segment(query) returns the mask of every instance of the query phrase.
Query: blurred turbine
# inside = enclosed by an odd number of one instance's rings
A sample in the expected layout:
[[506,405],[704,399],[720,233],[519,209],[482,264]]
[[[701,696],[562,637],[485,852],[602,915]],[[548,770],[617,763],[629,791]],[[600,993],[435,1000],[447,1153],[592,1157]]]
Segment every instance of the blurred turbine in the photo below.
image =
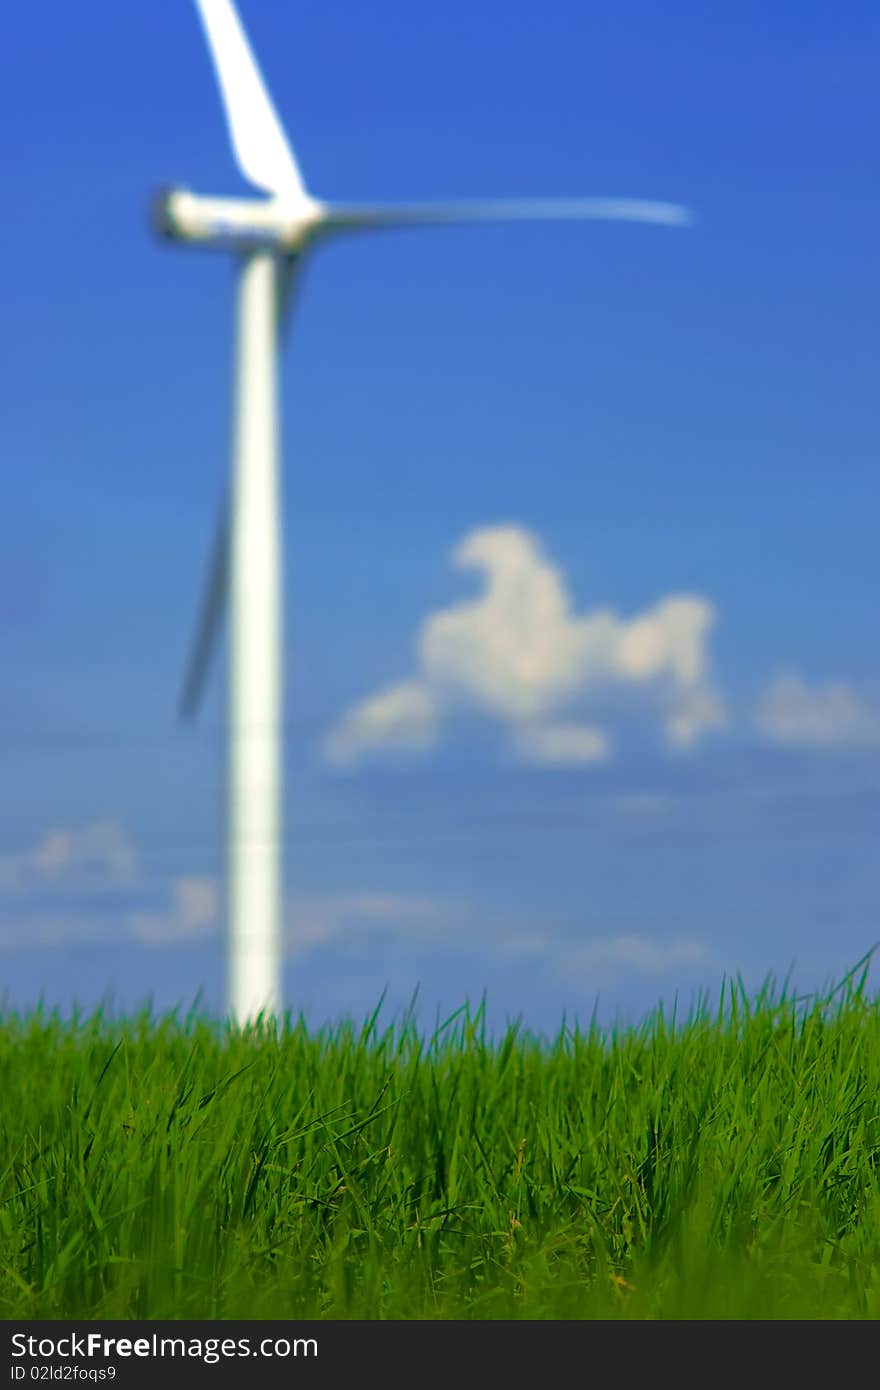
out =
[[154,209],[158,231],[171,239],[234,251],[239,258],[231,490],[222,507],[202,605],[181,692],[180,715],[191,718],[197,712],[227,604],[230,610],[228,730],[228,949],[227,982],[229,1013],[239,1023],[281,1013],[282,904],[281,810],[282,664],[281,580],[282,560],[277,383],[278,333],[288,308],[296,268],[311,243],[334,234],[395,227],[545,220],[613,220],[682,227],[690,221],[687,209],[672,203],[611,198],[524,199],[394,206],[333,206],[310,196],[231,0],[196,0],[219,84],[234,156],[244,178],[267,196],[255,199],[201,197],[183,189],[164,190]]

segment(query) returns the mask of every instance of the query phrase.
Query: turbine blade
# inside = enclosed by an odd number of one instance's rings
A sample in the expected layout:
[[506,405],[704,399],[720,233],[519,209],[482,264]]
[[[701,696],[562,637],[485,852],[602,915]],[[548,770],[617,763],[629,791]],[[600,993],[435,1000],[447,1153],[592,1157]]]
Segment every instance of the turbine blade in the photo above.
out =
[[277,300],[277,318],[279,334],[283,334],[286,329],[291,309],[295,289],[301,269],[298,256],[294,254],[286,256],[280,268],[280,273],[278,277]]
[[322,220],[321,228],[345,230],[441,224],[460,224],[478,222],[506,222],[552,220],[607,220],[640,222],[671,226],[688,226],[692,220],[691,210],[679,204],[659,201],[613,198],[538,198],[528,199],[387,206],[328,206]]
[[254,57],[232,0],[195,0],[206,36],[222,95],[229,132],[236,160],[244,177],[259,188],[285,201],[296,202],[306,199],[307,194],[294,157]]
[[228,599],[229,561],[229,523],[228,506],[224,500],[220,511],[210,558],[198,621],[178,705],[178,714],[181,719],[194,719],[200,705],[211,657],[218,638]]

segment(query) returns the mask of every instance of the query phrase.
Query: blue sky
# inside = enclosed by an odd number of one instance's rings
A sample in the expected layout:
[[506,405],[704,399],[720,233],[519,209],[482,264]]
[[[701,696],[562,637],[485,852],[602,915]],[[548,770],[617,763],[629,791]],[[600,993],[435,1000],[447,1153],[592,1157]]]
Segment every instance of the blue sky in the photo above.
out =
[[[694,4],[456,3],[440,6],[241,2],[241,13],[312,192],[342,201],[595,194],[681,200],[697,212],[692,230],[591,224],[422,230],[334,243],[315,254],[303,278],[283,366],[286,611],[287,1004],[317,1021],[369,1010],[387,984],[391,1010],[419,988],[425,1018],[487,992],[491,1016],[553,1031],[563,1014],[635,1017],[740,971],[749,985],[790,968],[804,991],[838,977],[880,938],[880,677],[876,639],[876,356],[880,17],[871,5],[743,4],[725,13]],[[158,245],[147,223],[150,194],[170,182],[208,193],[242,193],[194,6],[96,4],[18,11],[1,93],[6,198],[0,545],[0,989],[9,1003],[189,1002],[200,987],[210,1008],[222,1003],[223,661],[217,662],[199,726],[179,728],[174,707],[227,464],[233,273],[223,256]]]

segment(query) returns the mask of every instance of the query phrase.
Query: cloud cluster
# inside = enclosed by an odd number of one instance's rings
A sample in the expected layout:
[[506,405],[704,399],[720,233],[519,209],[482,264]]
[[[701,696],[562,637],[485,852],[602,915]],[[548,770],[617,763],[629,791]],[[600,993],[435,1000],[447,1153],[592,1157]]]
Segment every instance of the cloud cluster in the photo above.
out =
[[[299,958],[331,945],[337,953],[366,944],[387,962],[389,950],[398,947],[408,960],[418,953],[490,953],[500,961],[527,962],[577,987],[597,988],[622,973],[656,975],[707,960],[706,946],[694,937],[665,939],[634,931],[580,935],[535,930],[511,920],[490,916],[466,903],[371,889],[293,899],[285,910],[285,954]],[[76,829],[51,831],[15,860],[6,860],[7,878],[0,886],[17,899],[15,913],[6,921],[0,915],[0,950],[53,948],[74,944],[116,944],[128,940],[151,946],[183,946],[215,933],[219,925],[219,893],[215,879],[192,874],[175,877],[166,887],[164,905],[149,911],[137,908],[71,911],[67,896],[72,886],[87,887],[90,895],[103,876],[106,887],[126,883],[127,895],[146,892],[134,846],[120,823],[106,819]],[[47,891],[50,904],[22,914],[17,891],[27,878]],[[636,797],[636,812],[665,810],[653,793]],[[58,894],[66,895],[63,911],[51,905]],[[621,814],[632,809],[624,797]]]
[[431,691],[416,681],[399,683],[363,701],[346,715],[325,741],[325,754],[331,762],[342,765],[352,762],[363,752],[389,745],[399,749],[425,750],[435,743],[438,733],[438,713]]
[[758,729],[767,737],[783,744],[827,750],[880,747],[880,709],[872,705],[842,681],[811,685],[796,673],[787,671],[771,681],[759,698],[755,718]]
[[123,926],[133,936],[146,944],[161,945],[188,942],[214,933],[219,928],[219,892],[216,880],[207,876],[189,875],[176,877],[170,885],[170,900],[163,911],[147,912],[132,912],[126,915]]
[[705,943],[694,937],[681,936],[665,939],[632,932],[592,937],[571,946],[565,957],[565,973],[580,978],[587,978],[599,971],[612,967],[646,975],[659,975],[669,970],[693,965],[708,960],[709,953]]
[[599,692],[617,686],[640,692],[660,720],[668,744],[679,748],[693,744],[705,731],[725,723],[724,704],[708,678],[707,639],[715,614],[707,599],[691,594],[672,594],[628,620],[605,608],[577,614],[560,571],[545,557],[536,538],[522,526],[508,525],[477,529],[466,536],[452,555],[457,568],[481,570],[485,586],[480,596],[426,616],[416,639],[416,675],[364,700],[347,713],[325,741],[325,754],[336,765],[350,765],[371,751],[382,749],[426,749],[438,743],[444,723],[458,712],[476,710],[495,719],[508,729],[513,750],[524,760],[543,764],[588,763],[608,759],[613,748],[610,733],[594,721],[572,717],[572,710]]
[[31,849],[18,855],[0,857],[0,889],[25,891],[63,885],[96,883],[101,886],[122,887],[132,884],[137,878],[139,871],[137,855],[123,827],[114,819],[101,819],[74,829],[53,828],[44,833]]
[[332,945],[340,949],[368,938],[385,960],[390,943],[398,944],[410,954],[419,951],[490,951],[497,960],[529,960],[550,970],[554,975],[579,986],[596,985],[624,972],[652,976],[709,961],[710,955],[705,942],[693,936],[662,937],[632,930],[618,933],[579,934],[534,930],[507,919],[492,919],[468,904],[405,894],[362,892],[303,899],[291,903],[287,911],[286,954],[303,955],[316,948]]
[[572,766],[607,761],[611,755],[611,746],[608,734],[598,726],[574,722],[541,723],[525,722],[514,726],[512,736],[514,749],[523,761],[546,765]]
[[285,916],[285,951],[288,956],[305,954],[314,949],[342,940],[355,938],[365,931],[374,930],[404,938],[413,943],[433,938],[449,940],[467,913],[458,905],[441,903],[432,898],[415,894],[404,894],[372,891],[334,893],[295,899],[288,906]]
[[[14,901],[15,907],[8,919],[0,921],[0,948],[42,947],[70,942],[117,942],[128,938],[155,945],[190,942],[214,931],[219,925],[219,893],[215,879],[205,875],[176,875],[163,888],[158,906],[150,911],[126,906],[134,896],[145,897],[148,891],[138,853],[122,823],[107,817],[74,828],[50,828],[29,850],[0,858],[0,892]],[[82,912],[70,906],[77,894],[108,899],[102,911]],[[19,905],[27,898],[37,906],[25,914]],[[54,905],[63,899],[63,913]]]

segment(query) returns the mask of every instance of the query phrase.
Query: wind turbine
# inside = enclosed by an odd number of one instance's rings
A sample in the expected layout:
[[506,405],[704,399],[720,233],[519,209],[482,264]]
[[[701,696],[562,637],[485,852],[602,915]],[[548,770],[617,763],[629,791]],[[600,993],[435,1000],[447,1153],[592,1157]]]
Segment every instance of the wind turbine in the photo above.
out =
[[282,817],[281,812],[282,724],[282,556],[277,385],[279,335],[297,266],[313,243],[334,233],[435,224],[571,219],[632,221],[677,226],[688,224],[687,209],[667,202],[601,198],[542,199],[393,206],[337,206],[315,199],[308,192],[231,0],[195,0],[219,83],[235,159],[243,176],[265,196],[248,199],[204,197],[182,189],[163,190],[156,205],[157,224],[164,237],[233,252],[239,259],[230,504],[222,508],[202,604],[180,698],[181,717],[192,717],[198,710],[211,653],[229,602],[227,875],[228,879],[228,1002],[230,1015],[240,1024],[281,1014]]

